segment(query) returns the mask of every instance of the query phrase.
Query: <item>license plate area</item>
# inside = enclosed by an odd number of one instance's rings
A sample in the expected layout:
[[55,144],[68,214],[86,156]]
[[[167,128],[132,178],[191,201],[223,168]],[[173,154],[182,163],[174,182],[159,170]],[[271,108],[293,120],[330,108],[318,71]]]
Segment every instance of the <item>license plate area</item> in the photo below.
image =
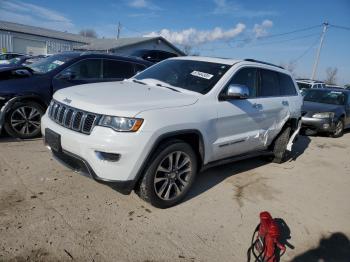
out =
[[57,133],[48,128],[46,128],[45,131],[45,143],[53,150],[57,152],[61,152],[62,151],[61,142],[61,138],[60,134]]

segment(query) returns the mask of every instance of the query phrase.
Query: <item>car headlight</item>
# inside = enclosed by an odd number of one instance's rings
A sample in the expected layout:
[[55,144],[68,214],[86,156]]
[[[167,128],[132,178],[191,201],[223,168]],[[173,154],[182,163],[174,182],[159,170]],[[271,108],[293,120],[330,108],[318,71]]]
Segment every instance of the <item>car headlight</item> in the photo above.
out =
[[135,118],[120,117],[110,116],[103,116],[99,122],[99,125],[102,126],[111,128],[116,131],[121,132],[134,132],[138,131],[141,126],[143,122],[143,119]]
[[316,118],[334,118],[334,113],[332,112],[320,112],[322,113],[317,113],[313,114],[313,116],[311,117]]

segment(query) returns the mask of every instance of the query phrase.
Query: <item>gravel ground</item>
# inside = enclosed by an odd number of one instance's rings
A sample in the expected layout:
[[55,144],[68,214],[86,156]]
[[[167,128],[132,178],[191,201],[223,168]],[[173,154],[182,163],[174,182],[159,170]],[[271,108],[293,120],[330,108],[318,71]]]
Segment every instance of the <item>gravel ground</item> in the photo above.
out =
[[209,169],[198,176],[194,187],[185,201],[176,207],[164,210],[154,208],[141,200],[133,193],[128,196],[122,195],[108,187],[73,172],[55,161],[43,144],[42,140],[23,141],[0,138],[0,261],[166,261],[246,261],[246,252],[260,212],[267,209],[275,217],[284,219],[287,237],[290,230],[289,248],[281,261],[350,261],[350,132],[336,139],[325,137],[300,137],[295,147],[291,160],[281,165],[265,162],[260,159],[253,159]]

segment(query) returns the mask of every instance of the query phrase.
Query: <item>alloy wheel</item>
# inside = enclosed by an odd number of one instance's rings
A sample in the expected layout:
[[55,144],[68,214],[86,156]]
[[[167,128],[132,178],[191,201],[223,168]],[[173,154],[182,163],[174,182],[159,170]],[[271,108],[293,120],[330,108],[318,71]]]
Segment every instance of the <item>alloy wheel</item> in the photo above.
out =
[[185,153],[181,151],[176,151],[169,154],[161,161],[156,170],[156,173],[154,179],[154,188],[157,195],[160,198],[167,201],[172,200],[180,195],[188,185],[192,175],[191,160],[189,156]]
[[343,122],[340,120],[339,120],[336,125],[335,132],[334,130],[334,135],[337,136],[341,134],[343,130]]
[[28,136],[34,134],[38,132],[40,128],[40,124],[41,114],[37,108],[30,106],[22,106],[13,111],[10,117],[10,122],[13,129],[19,134]]

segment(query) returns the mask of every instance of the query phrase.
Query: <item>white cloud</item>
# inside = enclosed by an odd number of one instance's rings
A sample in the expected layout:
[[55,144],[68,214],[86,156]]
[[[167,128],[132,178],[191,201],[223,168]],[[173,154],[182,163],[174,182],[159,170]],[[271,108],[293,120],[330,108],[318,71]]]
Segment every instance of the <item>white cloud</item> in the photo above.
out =
[[132,7],[139,8],[143,8],[147,7],[147,3],[146,0],[134,0],[132,1],[131,1],[129,5]]
[[246,26],[242,23],[238,23],[235,27],[224,31],[221,27],[217,27],[211,30],[198,30],[194,28],[191,28],[180,31],[172,31],[168,29],[163,29],[158,32],[152,32],[144,36],[152,37],[157,36],[161,36],[171,42],[175,44],[185,45],[190,44],[202,44],[219,40],[230,40],[241,34],[245,30]]
[[234,1],[224,0],[214,0],[215,8],[213,12],[214,14],[219,15],[229,15],[235,17],[245,17],[250,18],[268,16],[274,16],[278,14],[274,11],[266,10],[249,10],[240,5],[235,3]]
[[36,26],[44,27],[58,30],[63,31],[73,30],[74,26],[71,20],[62,14],[56,11],[36,5],[14,0],[13,1],[5,0],[1,0],[0,10],[0,14],[1,20],[3,20],[25,24]]
[[133,8],[140,9],[158,10],[161,10],[161,8],[151,2],[152,1],[146,0],[131,0],[133,1],[129,1],[128,5]]
[[253,30],[253,31],[255,38],[258,38],[263,37],[268,35],[268,29],[272,27],[273,26],[273,22],[270,20],[265,20],[260,24],[255,24]]

